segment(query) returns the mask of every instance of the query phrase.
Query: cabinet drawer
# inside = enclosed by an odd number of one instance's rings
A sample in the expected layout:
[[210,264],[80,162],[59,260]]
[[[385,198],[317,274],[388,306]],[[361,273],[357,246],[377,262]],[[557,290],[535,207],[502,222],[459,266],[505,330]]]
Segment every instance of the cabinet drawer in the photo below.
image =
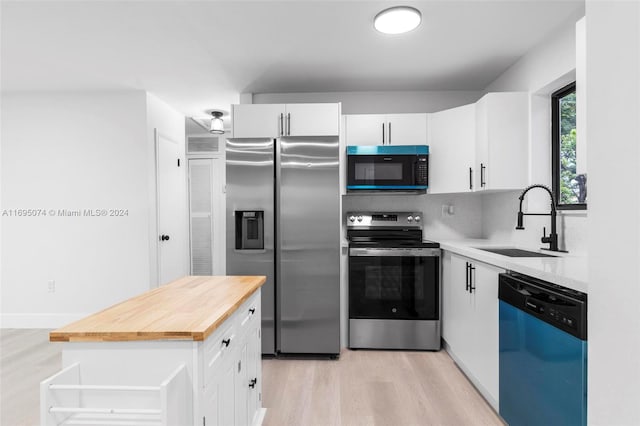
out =
[[[225,324],[222,328],[207,339],[204,346],[204,382],[205,386],[211,382],[216,372],[220,372],[224,363],[228,358],[232,358],[232,354],[235,352],[235,348],[240,340],[237,332],[236,321],[227,321],[231,324]],[[234,320],[233,317],[229,319]]]
[[244,336],[247,330],[249,330],[254,323],[260,319],[261,309],[261,301],[258,293],[253,295],[238,309],[237,314],[239,314],[237,321],[238,321],[238,335]]

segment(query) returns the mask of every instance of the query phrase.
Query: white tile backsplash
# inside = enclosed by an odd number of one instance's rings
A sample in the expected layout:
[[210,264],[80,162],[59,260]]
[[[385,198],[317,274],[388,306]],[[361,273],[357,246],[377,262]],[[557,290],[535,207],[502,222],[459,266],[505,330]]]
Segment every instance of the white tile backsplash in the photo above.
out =
[[[550,216],[524,216],[524,230],[516,230],[517,214],[519,207],[519,196],[522,191],[509,191],[500,193],[482,194],[482,236],[493,241],[510,242],[515,245],[537,247],[548,247],[548,245],[540,242],[544,226],[548,235],[550,231]],[[557,221],[560,248],[568,251],[573,254],[587,254],[587,221],[586,212],[559,212]],[[528,203],[526,198],[523,207],[523,212],[547,213],[550,209],[549,203]]]
[[[546,216],[525,216],[524,220],[525,230],[515,230],[521,190],[496,193],[485,193],[406,195],[369,194],[365,195],[342,195],[342,222],[344,226],[346,213],[352,211],[423,211],[424,237],[428,239],[449,239],[484,238],[498,242],[531,247],[546,247],[540,241],[544,227],[550,233],[550,218]],[[587,221],[586,212],[574,212],[558,212],[559,246],[573,254],[587,254]],[[547,212],[549,208],[548,201],[542,199],[547,194],[531,192],[531,201],[528,194],[523,207],[525,212]]]
[[[342,197],[343,223],[344,225],[346,213],[352,211],[418,211],[423,212],[423,233],[425,238],[433,239],[482,238],[482,204],[481,197],[477,194],[451,194],[399,195],[372,194],[364,195],[353,195],[349,194]],[[443,206],[452,206],[453,214],[443,213]]]

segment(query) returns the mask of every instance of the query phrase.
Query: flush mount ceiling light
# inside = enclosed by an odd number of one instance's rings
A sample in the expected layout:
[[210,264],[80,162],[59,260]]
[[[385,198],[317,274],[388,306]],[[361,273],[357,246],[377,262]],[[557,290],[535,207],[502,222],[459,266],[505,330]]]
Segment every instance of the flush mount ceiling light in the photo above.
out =
[[374,26],[378,32],[389,34],[400,34],[408,32],[419,26],[421,22],[421,15],[420,11],[412,7],[404,6],[398,6],[386,9],[377,14],[374,20]]
[[224,112],[213,110],[215,111],[211,111],[212,118],[211,120],[209,132],[215,134],[224,134],[224,123],[222,117]]

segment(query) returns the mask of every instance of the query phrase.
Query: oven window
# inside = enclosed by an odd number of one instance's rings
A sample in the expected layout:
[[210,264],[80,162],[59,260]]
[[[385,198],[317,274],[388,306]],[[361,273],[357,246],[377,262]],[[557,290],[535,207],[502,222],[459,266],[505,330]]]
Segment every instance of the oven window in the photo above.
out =
[[361,163],[359,162],[355,164],[355,179],[359,181],[385,180],[393,180],[400,181],[403,177],[403,163]]
[[350,318],[387,319],[438,319],[439,312],[438,275],[439,266],[438,257],[404,257],[384,256],[380,257],[354,256],[350,258],[349,283],[349,292]]

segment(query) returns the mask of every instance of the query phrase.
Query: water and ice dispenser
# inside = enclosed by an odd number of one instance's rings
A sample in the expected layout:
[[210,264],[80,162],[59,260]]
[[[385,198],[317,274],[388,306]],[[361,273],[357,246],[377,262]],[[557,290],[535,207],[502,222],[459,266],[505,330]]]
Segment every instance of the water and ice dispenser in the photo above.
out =
[[236,250],[260,250],[264,249],[264,211],[235,211],[235,224]]

